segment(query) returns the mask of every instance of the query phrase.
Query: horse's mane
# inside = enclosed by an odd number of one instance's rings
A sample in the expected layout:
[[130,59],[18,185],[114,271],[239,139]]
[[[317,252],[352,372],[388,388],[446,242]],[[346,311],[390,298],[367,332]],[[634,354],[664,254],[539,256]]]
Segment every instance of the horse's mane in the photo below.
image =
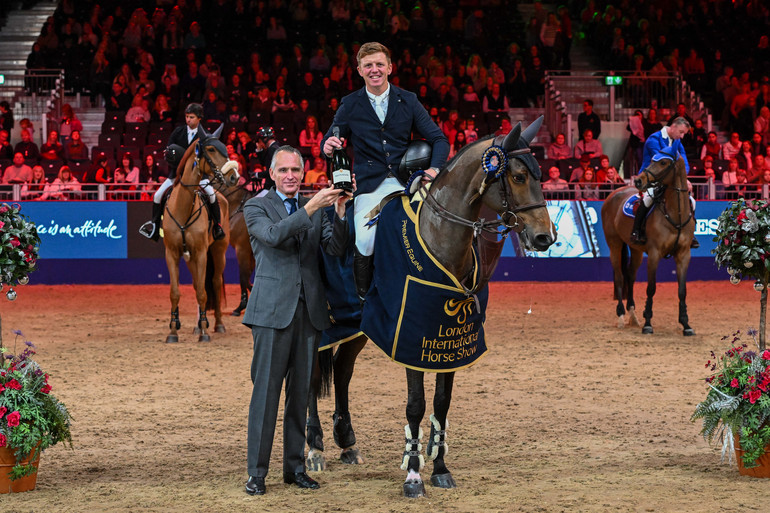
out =
[[197,138],[186,150],[181,159],[179,163],[176,171],[176,175],[174,181],[174,185],[180,182],[182,177],[183,172],[180,172],[180,169],[183,170],[186,163],[190,156],[194,151],[199,141]]

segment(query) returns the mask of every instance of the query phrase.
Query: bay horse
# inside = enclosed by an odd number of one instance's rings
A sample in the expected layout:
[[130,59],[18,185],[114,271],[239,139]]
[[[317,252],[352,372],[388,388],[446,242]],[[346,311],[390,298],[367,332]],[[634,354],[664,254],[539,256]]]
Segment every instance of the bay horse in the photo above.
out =
[[239,305],[232,311],[231,316],[240,316],[247,305],[249,296],[252,286],[251,280],[255,267],[255,261],[243,212],[243,204],[254,195],[242,183],[221,191],[227,200],[229,208],[229,244],[234,248],[239,269],[239,284],[241,293]]
[[[656,272],[661,258],[671,256],[675,257],[678,286],[679,310],[678,322],[683,326],[683,336],[692,336],[696,332],[690,327],[686,303],[686,278],[691,256],[690,247],[695,231],[694,213],[689,196],[685,160],[664,150],[633,180],[634,186],[618,189],[605,199],[601,211],[604,234],[610,251],[610,258],[614,273],[614,295],[617,302],[616,311],[619,327],[624,327],[626,309],[629,314],[629,322],[637,323],[633,293],[635,278],[645,252],[647,256],[647,297],[643,315],[645,320],[642,330],[642,334],[652,334],[653,298],[656,291]],[[655,200],[656,204],[646,220],[647,243],[643,245],[631,245],[630,238],[634,219],[623,213],[623,206],[630,197],[653,186],[660,187]],[[626,307],[622,306],[625,297]]]
[[[498,229],[503,227],[505,233],[513,229],[518,233],[522,245],[528,249],[543,251],[555,242],[556,234],[544,201],[540,181],[540,169],[528,147],[543,122],[541,117],[522,132],[520,123],[508,134],[495,139],[485,138],[463,148],[434,179],[427,193],[418,213],[417,224],[426,248],[436,262],[463,284],[470,275],[481,276],[475,283],[472,291],[466,290],[470,297],[475,292],[485,290],[493,268],[483,272],[474,272],[476,261],[473,246],[481,232],[493,232],[497,238]],[[418,435],[425,412],[424,371],[406,366],[407,390],[407,445],[401,467],[408,474],[403,486],[404,496],[412,498],[425,496],[425,488],[420,475],[424,460],[420,452],[422,445]],[[433,462],[432,485],[441,488],[455,488],[456,484],[445,463],[447,418],[452,396],[454,371],[437,371],[433,402],[434,414],[430,416],[431,428],[427,451]],[[349,412],[336,409],[334,431],[335,439],[341,447],[354,440]],[[357,338],[341,346],[341,358],[349,368],[339,381],[349,381],[355,358],[365,341]],[[485,153],[494,145],[507,157],[494,176],[484,172]],[[375,250],[375,270],[374,288],[379,280],[395,280],[387,266],[378,266],[376,258],[382,248]],[[490,221],[478,220],[483,204],[501,217]],[[336,408],[347,405],[347,386],[342,392],[342,401],[338,390]],[[376,239],[389,227],[383,224],[382,212]],[[372,304],[368,298],[364,304],[364,317]],[[313,446],[308,428],[308,442]],[[372,296],[371,288],[367,298]]]
[[[179,271],[180,257],[185,260],[191,275],[199,308],[197,325],[193,332],[199,335],[199,342],[210,342],[206,311],[213,308],[215,315],[215,332],[224,333],[225,329],[221,316],[221,305],[223,297],[225,257],[229,234],[228,223],[223,223],[226,237],[216,242],[211,234],[208,210],[204,202],[209,200],[205,192],[199,192],[201,179],[205,176],[217,187],[232,185],[238,182],[237,163],[228,159],[225,146],[218,138],[222,130],[222,125],[211,135],[199,124],[198,131],[198,140],[187,149],[180,162],[176,179],[166,204],[163,219],[163,236],[166,262],[169,270],[171,310],[170,331],[166,339],[167,343],[178,342],[178,331],[181,327],[178,307],[180,298],[179,281]],[[229,213],[227,202],[221,194],[216,193],[223,216]]]

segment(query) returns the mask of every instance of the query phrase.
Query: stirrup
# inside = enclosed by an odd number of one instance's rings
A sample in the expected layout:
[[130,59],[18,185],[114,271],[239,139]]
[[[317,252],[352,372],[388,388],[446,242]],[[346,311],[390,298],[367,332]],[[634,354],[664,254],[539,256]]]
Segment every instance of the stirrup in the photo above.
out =
[[695,237],[694,236],[689,247],[692,249],[696,249],[700,247],[700,245],[697,238]]
[[146,221],[139,229],[139,233],[149,239],[157,241],[158,239],[156,232],[157,232],[155,223],[152,221]]

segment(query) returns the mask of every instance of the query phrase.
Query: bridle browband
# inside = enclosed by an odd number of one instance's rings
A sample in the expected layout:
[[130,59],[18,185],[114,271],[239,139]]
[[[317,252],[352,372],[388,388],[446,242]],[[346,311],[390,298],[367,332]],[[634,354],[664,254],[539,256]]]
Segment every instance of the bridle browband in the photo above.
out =
[[[438,216],[460,225],[470,227],[473,231],[474,237],[478,237],[481,232],[485,232],[500,235],[505,238],[512,229],[520,234],[524,227],[519,224],[517,213],[547,206],[545,201],[512,207],[509,202],[509,196],[506,176],[510,171],[506,162],[506,167],[503,172],[491,179],[485,177],[480,184],[478,192],[474,195],[470,202],[471,203],[482,197],[492,183],[499,181],[501,200],[504,211],[498,219],[488,221],[484,219],[472,221],[453,213],[438,203],[429,189],[425,197],[425,202]],[[514,158],[531,153],[531,149],[527,147],[506,152],[507,157]],[[502,231],[498,229],[504,227]]]

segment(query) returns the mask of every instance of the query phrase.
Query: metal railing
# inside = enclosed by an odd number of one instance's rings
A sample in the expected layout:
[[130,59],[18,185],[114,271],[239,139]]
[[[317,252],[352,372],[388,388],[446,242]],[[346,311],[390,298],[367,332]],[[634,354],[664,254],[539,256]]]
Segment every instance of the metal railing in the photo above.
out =
[[[736,186],[725,186],[720,180],[710,179],[691,182],[692,188],[692,196],[698,200],[732,200],[742,197],[756,199],[770,199],[770,184],[744,184]],[[573,182],[562,185],[562,189],[543,189],[545,199],[562,200],[575,200],[579,199],[596,200],[603,200],[616,188],[623,186],[625,184],[585,183],[578,184]],[[588,189],[583,189],[580,185],[588,185]],[[698,180],[696,177],[690,180]]]

